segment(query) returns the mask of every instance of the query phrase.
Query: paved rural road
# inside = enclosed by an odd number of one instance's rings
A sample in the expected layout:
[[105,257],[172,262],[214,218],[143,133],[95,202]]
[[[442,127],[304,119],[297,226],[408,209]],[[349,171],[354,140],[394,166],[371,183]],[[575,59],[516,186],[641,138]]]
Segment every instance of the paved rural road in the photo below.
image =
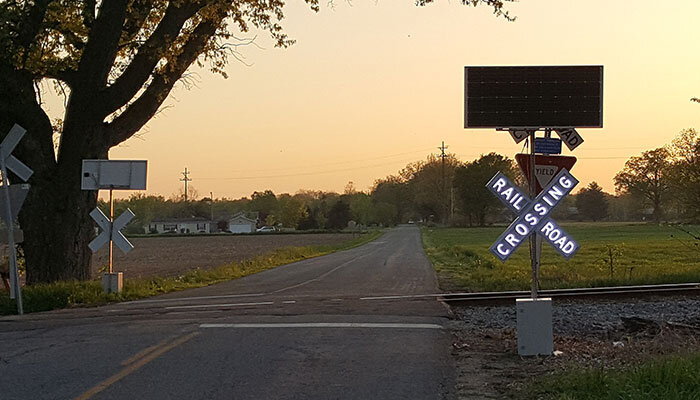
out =
[[435,274],[421,247],[419,230],[409,225],[391,230],[378,239],[361,247],[288,265],[226,283],[135,302],[86,309],[68,310],[0,318],[0,399],[443,399],[454,399],[454,370],[450,354],[450,333],[442,327],[447,321],[447,309],[433,297],[424,295],[437,293]]

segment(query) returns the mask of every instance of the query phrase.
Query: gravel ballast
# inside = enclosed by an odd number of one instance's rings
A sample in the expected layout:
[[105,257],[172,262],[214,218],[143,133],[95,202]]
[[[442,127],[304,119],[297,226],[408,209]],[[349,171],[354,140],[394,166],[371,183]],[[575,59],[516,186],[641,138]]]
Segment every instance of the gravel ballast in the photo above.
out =
[[[578,337],[591,336],[605,338],[612,332],[618,331],[623,327],[622,318],[639,318],[660,323],[671,322],[700,326],[700,300],[695,298],[667,297],[661,298],[638,300],[585,302],[581,301],[555,301],[553,305],[553,330],[555,335]],[[480,330],[499,330],[516,328],[516,314],[515,305],[510,306],[498,306],[470,307],[458,306],[452,308],[458,319],[462,321],[467,329]]]

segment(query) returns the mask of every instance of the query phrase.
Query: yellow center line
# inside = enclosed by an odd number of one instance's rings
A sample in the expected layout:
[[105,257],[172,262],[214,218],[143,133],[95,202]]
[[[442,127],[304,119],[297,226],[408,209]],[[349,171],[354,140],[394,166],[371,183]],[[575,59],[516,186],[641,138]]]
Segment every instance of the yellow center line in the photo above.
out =
[[168,344],[170,342],[176,338],[170,337],[154,345],[148,347],[140,351],[129,358],[121,362],[120,366],[126,366],[130,364],[147,355],[157,349]]
[[[129,365],[114,375],[99,383],[73,400],[86,400],[101,392],[120,380],[139,369],[168,351],[183,344],[199,334],[199,332],[194,332],[187,335],[175,339],[168,343],[160,343],[143,350],[122,363],[122,365]],[[140,354],[143,358],[137,359]]]

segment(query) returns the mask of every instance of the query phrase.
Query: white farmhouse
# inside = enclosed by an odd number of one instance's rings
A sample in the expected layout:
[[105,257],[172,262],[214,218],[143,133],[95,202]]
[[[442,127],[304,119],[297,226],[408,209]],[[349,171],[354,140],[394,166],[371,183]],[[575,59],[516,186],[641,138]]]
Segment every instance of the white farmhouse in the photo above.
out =
[[257,221],[254,219],[248,218],[244,212],[240,212],[232,217],[229,221],[228,230],[232,233],[250,233],[255,232],[256,228]]
[[186,219],[174,219],[152,220],[145,229],[146,233],[159,233],[157,234],[170,233],[184,234],[193,233],[209,233],[211,230],[211,221],[201,218],[190,218]]

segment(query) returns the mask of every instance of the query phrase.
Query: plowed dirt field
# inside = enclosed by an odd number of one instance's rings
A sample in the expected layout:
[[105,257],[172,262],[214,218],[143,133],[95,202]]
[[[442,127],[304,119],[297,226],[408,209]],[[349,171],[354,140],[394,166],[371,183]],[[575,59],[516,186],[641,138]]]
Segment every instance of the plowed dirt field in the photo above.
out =
[[[114,250],[114,272],[122,272],[129,278],[155,276],[174,276],[195,268],[203,269],[216,267],[228,263],[247,259],[270,252],[278,248],[294,246],[333,245],[353,239],[353,234],[276,234],[241,236],[237,235],[172,237],[133,238],[129,239],[135,247],[132,251],[125,255],[115,245]],[[108,246],[105,246],[93,256],[93,276],[108,263]]]

